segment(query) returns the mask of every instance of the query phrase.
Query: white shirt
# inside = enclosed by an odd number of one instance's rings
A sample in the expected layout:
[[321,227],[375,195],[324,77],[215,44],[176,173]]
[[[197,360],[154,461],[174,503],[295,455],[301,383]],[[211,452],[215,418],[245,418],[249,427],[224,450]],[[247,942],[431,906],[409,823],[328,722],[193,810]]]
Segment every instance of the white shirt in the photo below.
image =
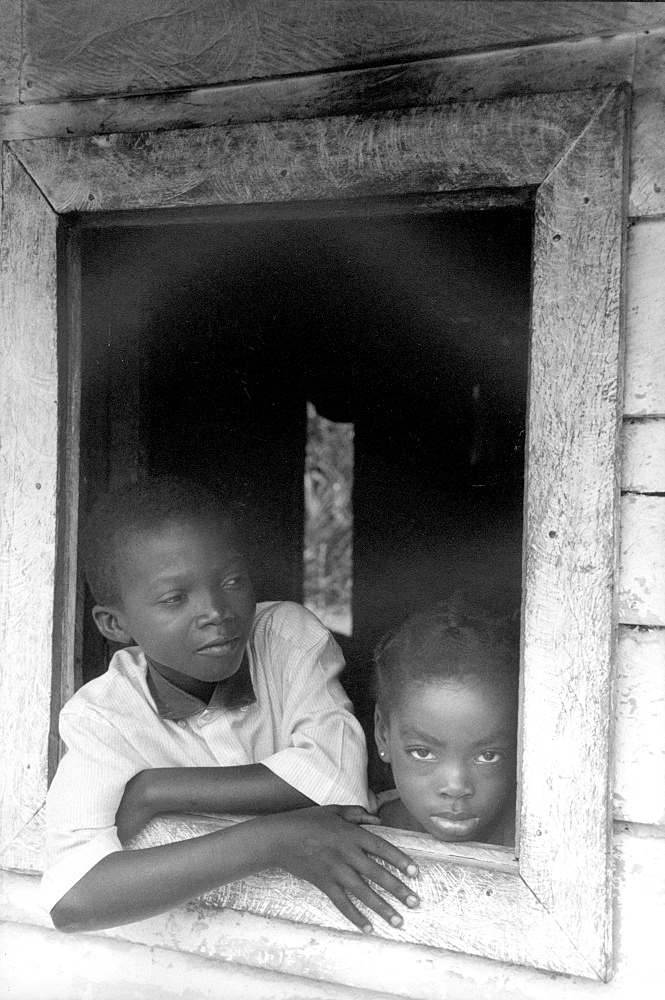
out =
[[351,711],[351,706],[337,678],[345,662],[337,643],[314,615],[295,603],[271,602],[258,605],[247,649],[250,673],[257,701],[232,710],[216,703],[215,697],[195,715],[178,720],[161,717],[148,687],[146,655],[136,646],[116,652],[106,673],[83,686],[64,707],[60,716],[60,734],[68,749],[59,767],[46,799],[47,868],[42,881],[42,903],[48,910],[105,855],[122,849],[114,820],[127,782],[139,771],[155,767],[225,766],[261,763],[318,804],[367,804],[366,749],[363,731]]

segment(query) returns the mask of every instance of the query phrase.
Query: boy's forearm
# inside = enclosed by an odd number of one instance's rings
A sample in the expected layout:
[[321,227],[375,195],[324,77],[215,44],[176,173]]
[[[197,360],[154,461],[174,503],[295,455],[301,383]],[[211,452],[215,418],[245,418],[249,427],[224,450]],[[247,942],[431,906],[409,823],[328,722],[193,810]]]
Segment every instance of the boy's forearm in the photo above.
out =
[[260,814],[281,812],[313,805],[312,801],[261,763],[226,767],[164,768],[151,769],[142,773],[149,802],[155,814],[165,812],[255,813]]
[[303,808],[315,803],[260,763],[230,767],[154,768],[139,773],[128,783],[116,816],[119,839],[126,844],[156,815],[166,812],[196,813],[201,812],[242,814],[247,813],[260,814],[282,812]]
[[211,889],[264,869],[274,863],[275,842],[269,819],[249,821],[230,828],[185,841],[139,850],[115,852],[106,856],[63,896],[51,911],[52,922],[60,930],[71,932],[94,930],[140,920],[163,912]]

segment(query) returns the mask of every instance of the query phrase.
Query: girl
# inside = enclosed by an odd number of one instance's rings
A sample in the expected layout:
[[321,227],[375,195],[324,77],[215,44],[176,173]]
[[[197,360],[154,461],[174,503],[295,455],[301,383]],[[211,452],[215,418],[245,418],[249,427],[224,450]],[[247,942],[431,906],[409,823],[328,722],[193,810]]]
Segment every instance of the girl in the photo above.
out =
[[475,841],[513,846],[515,823],[517,707],[519,668],[519,637],[513,623],[481,609],[438,606],[412,617],[381,640],[374,654],[376,688],[375,737],[381,759],[391,765],[396,788],[379,796],[379,818],[384,826],[429,833],[441,841]]

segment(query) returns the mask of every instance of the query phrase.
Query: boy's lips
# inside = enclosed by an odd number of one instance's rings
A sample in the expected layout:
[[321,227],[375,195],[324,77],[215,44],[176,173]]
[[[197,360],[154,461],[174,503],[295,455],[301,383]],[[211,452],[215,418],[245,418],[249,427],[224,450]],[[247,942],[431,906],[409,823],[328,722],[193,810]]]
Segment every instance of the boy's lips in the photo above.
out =
[[213,656],[224,655],[235,651],[240,641],[239,635],[227,638],[218,638],[211,641],[198,648],[197,653],[204,655]]

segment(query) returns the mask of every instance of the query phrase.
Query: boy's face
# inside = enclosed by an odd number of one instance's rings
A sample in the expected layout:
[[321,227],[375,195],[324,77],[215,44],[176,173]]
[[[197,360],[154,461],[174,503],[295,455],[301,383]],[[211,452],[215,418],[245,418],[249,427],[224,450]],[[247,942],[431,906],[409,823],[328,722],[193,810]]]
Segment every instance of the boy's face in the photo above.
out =
[[255,596],[233,527],[203,519],[165,523],[150,530],[132,533],[121,549],[119,561],[119,586],[122,605],[114,612],[126,639],[139,645],[155,668],[177,684],[180,676],[210,683],[222,680],[234,674],[240,666],[255,613]]
[[513,808],[516,783],[516,709],[513,696],[495,684],[474,678],[445,681],[413,685],[390,710],[387,719],[377,708],[376,739],[385,760],[391,763],[396,787],[403,804],[422,830],[443,841],[485,841],[508,808]]

